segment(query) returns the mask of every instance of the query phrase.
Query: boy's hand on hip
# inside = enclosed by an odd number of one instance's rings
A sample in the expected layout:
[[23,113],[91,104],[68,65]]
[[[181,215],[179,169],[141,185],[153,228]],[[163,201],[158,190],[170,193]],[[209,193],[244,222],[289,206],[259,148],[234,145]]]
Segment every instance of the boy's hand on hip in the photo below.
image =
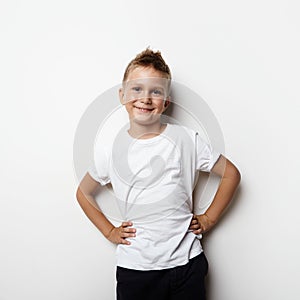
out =
[[209,219],[209,217],[205,214],[201,214],[203,215],[193,215],[193,217],[190,224],[189,230],[192,230],[195,235],[197,235],[209,231],[215,224],[216,223]]
[[129,227],[133,225],[132,222],[122,222],[122,224],[118,227],[114,227],[110,232],[107,238],[107,239],[113,243],[118,244],[123,244],[128,245],[132,244],[125,238],[133,237],[137,236],[135,235],[136,229],[131,227]]

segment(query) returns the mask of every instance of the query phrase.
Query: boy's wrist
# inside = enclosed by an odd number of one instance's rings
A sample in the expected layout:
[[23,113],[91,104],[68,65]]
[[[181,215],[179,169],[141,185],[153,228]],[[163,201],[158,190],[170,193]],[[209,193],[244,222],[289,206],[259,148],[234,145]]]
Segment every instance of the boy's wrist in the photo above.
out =
[[204,214],[208,220],[211,224],[216,224],[218,219],[218,217],[213,214],[213,213],[208,210],[208,212],[207,210]]
[[111,235],[113,231],[113,230],[117,227],[113,226],[104,232],[103,233],[104,237],[109,240],[110,240]]

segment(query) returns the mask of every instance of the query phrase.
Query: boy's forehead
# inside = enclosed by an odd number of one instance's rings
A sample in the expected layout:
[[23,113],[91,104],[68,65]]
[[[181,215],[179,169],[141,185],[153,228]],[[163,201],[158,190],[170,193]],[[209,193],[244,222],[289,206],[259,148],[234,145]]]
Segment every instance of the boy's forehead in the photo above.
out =
[[135,79],[146,78],[167,78],[166,75],[161,72],[150,66],[144,67],[140,66],[136,66],[138,67],[133,68],[128,74],[126,81],[137,80]]
[[148,86],[160,86],[164,87],[169,85],[170,81],[170,79],[159,77],[140,77],[142,78],[131,79],[133,80],[128,80],[125,82],[125,86],[139,85]]

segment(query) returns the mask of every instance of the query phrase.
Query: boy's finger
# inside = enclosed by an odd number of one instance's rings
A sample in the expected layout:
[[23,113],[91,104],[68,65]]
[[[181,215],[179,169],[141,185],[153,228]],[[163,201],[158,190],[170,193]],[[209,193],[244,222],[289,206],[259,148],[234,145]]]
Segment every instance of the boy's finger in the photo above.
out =
[[193,229],[199,229],[200,226],[197,224],[193,224],[195,225],[191,225],[190,228]]
[[120,241],[121,244],[130,245],[131,243],[124,238],[121,238],[121,243]]
[[135,237],[135,232],[130,232],[122,231],[121,233],[120,231],[120,236],[124,238],[125,236],[125,238],[128,237]]
[[135,228],[131,228],[125,227],[123,230],[123,232],[134,233],[136,232],[136,229]]
[[132,222],[128,221],[130,222],[122,222],[121,226],[123,227],[132,226]]

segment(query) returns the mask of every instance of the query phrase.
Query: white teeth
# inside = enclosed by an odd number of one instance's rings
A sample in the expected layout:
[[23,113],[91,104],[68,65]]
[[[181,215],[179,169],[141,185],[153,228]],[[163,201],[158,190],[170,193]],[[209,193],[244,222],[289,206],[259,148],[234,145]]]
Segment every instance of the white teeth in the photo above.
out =
[[136,108],[142,111],[148,111],[149,112],[153,110],[154,109],[150,109],[137,107]]

